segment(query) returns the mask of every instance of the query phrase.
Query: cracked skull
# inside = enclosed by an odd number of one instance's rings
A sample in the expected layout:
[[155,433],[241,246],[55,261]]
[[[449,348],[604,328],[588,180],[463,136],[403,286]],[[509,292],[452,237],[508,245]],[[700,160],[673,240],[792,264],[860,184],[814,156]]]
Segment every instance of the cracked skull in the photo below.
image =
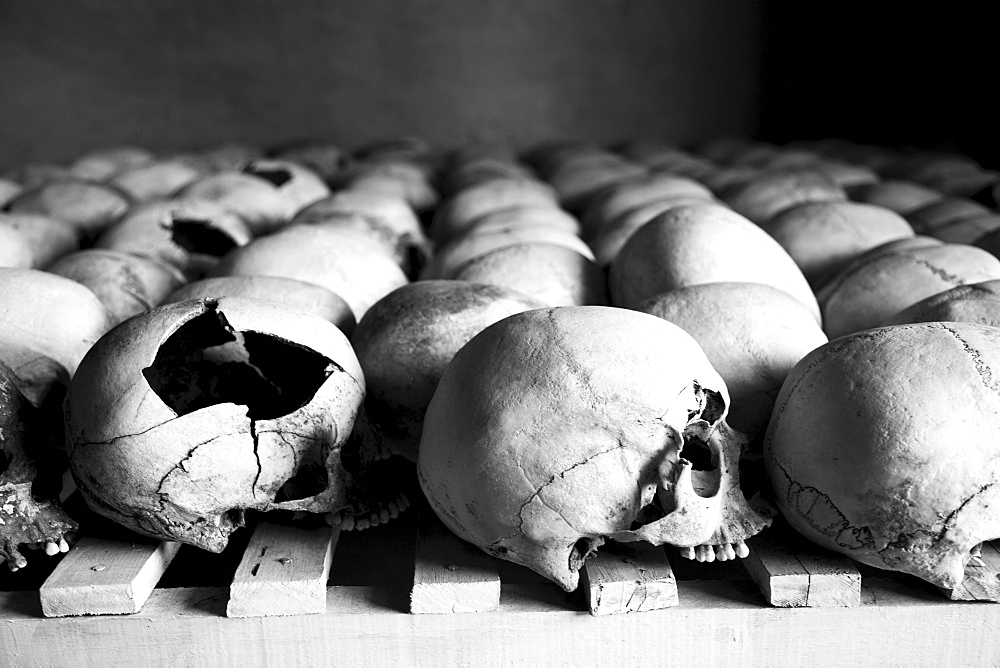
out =
[[226,297],[188,301],[162,306],[128,320],[100,339],[85,357],[71,383],[67,399],[67,434],[71,471],[90,508],[140,533],[220,552],[248,509],[263,511],[278,509],[334,514],[352,503],[353,486],[364,482],[365,453],[344,453],[343,449],[366,391],[362,371],[345,335],[336,326],[320,317],[257,300]]
[[40,547],[44,545],[46,553],[50,555],[67,551],[69,547],[65,536],[77,529],[77,525],[61,508],[54,498],[59,489],[52,486],[52,479],[59,481],[58,464],[53,467],[55,441],[59,436],[45,427],[52,422],[44,419],[44,413],[29,402],[17,387],[17,380],[12,370],[0,361],[0,564],[5,562],[12,571],[27,566],[27,560],[19,550],[20,546]]
[[724,383],[693,338],[674,324],[647,314],[600,305],[537,309],[508,317],[482,331],[460,350],[448,365],[426,412],[418,459],[419,482],[433,509],[453,532],[492,555],[525,565],[571,591],[578,585],[578,572],[586,557],[607,539],[676,545],[688,558],[723,559],[746,555],[745,540],[769,525],[769,519],[750,506],[739,487],[738,462],[747,440],[724,423],[730,397]]
[[844,336],[814,350],[797,364],[781,388],[764,442],[765,461],[779,510],[796,530],[818,544],[871,566],[908,573],[941,587],[953,588],[963,581],[965,567],[982,542],[1000,537],[1000,518],[995,510],[1000,502],[1000,391],[996,382],[1000,371],[1000,328],[964,322],[935,322],[877,328]]

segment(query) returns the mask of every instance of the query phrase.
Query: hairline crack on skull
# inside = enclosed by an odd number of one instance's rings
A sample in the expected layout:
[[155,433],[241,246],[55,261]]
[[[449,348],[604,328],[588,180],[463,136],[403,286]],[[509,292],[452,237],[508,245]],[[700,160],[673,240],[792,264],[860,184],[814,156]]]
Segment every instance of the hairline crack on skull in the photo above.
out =
[[[579,566],[607,539],[677,545],[691,557],[727,559],[746,554],[746,540],[771,523],[763,508],[751,508],[738,485],[738,462],[747,441],[724,424],[729,392],[694,340],[685,331],[655,316],[611,307],[583,306],[531,310],[508,317],[482,331],[458,352],[444,374],[426,412],[418,462],[418,477],[426,497],[451,530],[489,553],[532,568],[570,591],[577,587]],[[681,454],[686,446],[697,453],[699,445],[709,448],[712,460]],[[636,524],[643,511],[654,515]]]
[[[352,499],[351,485],[365,485],[365,471],[345,469],[343,456],[364,391],[364,379],[345,335],[325,319],[253,300],[225,297],[181,302],[154,309],[123,324],[96,343],[80,365],[67,397],[67,418],[71,467],[83,495],[99,511],[143,534],[187,542],[216,552],[224,548],[231,532],[243,523],[243,511],[275,509],[324,513],[378,511],[396,498]],[[364,463],[377,457],[371,452],[351,455]]]

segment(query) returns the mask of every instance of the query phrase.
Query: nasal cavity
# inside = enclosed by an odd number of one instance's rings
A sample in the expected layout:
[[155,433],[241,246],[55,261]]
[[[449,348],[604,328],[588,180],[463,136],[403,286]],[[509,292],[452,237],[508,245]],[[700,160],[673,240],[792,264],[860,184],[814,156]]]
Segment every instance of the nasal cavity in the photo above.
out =
[[237,242],[227,233],[211,224],[209,220],[190,218],[173,218],[171,225],[171,240],[177,245],[189,253],[195,253],[217,257],[221,257],[238,246]]
[[719,492],[722,476],[718,458],[711,446],[698,436],[686,435],[681,455],[685,459],[691,463],[691,480],[695,493],[704,498],[714,497]]
[[247,406],[250,419],[271,419],[291,413],[306,405],[337,367],[333,361],[311,349],[271,335],[252,331],[235,331],[213,301],[209,301],[207,310],[184,324],[161,345],[152,364],[141,371],[151,389],[179,416],[216,404],[229,403]]

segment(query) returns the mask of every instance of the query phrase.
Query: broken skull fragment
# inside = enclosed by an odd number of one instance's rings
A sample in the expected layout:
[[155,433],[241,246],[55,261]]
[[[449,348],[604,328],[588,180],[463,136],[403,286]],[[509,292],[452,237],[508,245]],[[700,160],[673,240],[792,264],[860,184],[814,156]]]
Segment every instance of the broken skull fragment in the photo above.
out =
[[739,487],[738,462],[747,439],[724,423],[729,407],[728,389],[693,338],[677,326],[649,314],[609,307],[581,306],[531,310],[507,317],[482,331],[455,355],[442,377],[426,413],[418,458],[419,482],[432,507],[452,531],[492,555],[527,566],[570,591],[578,586],[578,572],[586,557],[607,539],[677,545],[687,557],[728,559],[746,555],[745,541],[771,524],[765,508],[752,508]]
[[67,396],[67,434],[71,471],[90,508],[144,535],[188,543],[217,553],[226,546],[230,533],[243,524],[245,510],[286,510],[336,514],[378,511],[380,500],[369,495],[385,492],[366,470],[374,454],[345,451],[365,390],[363,373],[346,336],[333,324],[318,316],[258,300],[226,297],[186,301],[162,306],[124,322],[97,342],[81,363]]
[[0,361],[0,564],[6,562],[11,571],[26,567],[28,561],[18,548],[23,546],[44,548],[49,555],[68,550],[66,535],[76,531],[77,525],[60,507],[57,500],[44,498],[44,489],[53,489],[49,480],[38,481],[46,484],[36,485],[40,470],[48,473],[47,460],[51,458],[57,435],[47,428],[42,411],[34,406],[18,389],[14,373]]

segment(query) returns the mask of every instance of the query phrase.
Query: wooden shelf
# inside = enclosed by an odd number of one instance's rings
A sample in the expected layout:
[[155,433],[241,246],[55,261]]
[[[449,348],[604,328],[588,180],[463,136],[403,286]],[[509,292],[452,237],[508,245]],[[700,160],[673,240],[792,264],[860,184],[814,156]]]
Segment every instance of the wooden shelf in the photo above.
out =
[[263,665],[456,665],[503,666],[526,664],[624,665],[725,664],[784,665],[990,665],[1000,659],[1000,605],[950,602],[932,590],[916,590],[893,579],[871,579],[862,589],[862,605],[854,608],[770,608],[749,581],[682,581],[677,607],[625,615],[592,616],[553,585],[504,585],[498,611],[439,615],[407,614],[409,589],[387,589],[371,586],[332,586],[327,591],[327,612],[313,615],[231,619],[226,617],[227,588],[156,589],[138,614],[118,616],[42,618],[37,593],[0,593],[0,665],[158,665],[166,663],[256,666]]
[[[916,578],[862,567],[857,576],[860,593],[856,602],[813,595],[813,602],[771,603],[760,578],[789,578],[790,564],[804,562],[820,587],[829,574],[815,565],[822,555],[804,556],[800,545],[774,547],[761,560],[704,564],[677,559],[676,551],[666,550],[667,559],[608,548],[604,558],[624,557],[644,568],[669,561],[673,572],[655,570],[656,609],[590,608],[594,581],[620,582],[629,568],[604,565],[584,578],[578,591],[569,594],[524,567],[491,559],[476,561],[475,582],[499,582],[497,606],[476,611],[412,614],[450,609],[449,595],[468,600],[463,544],[450,553],[447,538],[421,520],[419,509],[381,527],[361,532],[317,532],[303,540],[263,523],[234,541],[224,554],[214,555],[184,545],[179,548],[158,585],[135,613],[45,617],[38,589],[0,592],[0,666],[201,664],[250,666],[345,665],[626,665],[733,664],[774,665],[985,665],[1000,662],[1000,605],[956,600]],[[262,600],[232,616],[233,595],[245,595],[247,574],[259,562],[268,580],[262,599],[276,586],[283,609],[274,613]],[[329,568],[325,600],[318,603],[311,583],[299,602],[282,597],[281,580],[312,582]],[[59,567],[73,561],[74,550],[49,562],[42,556],[26,570],[54,568],[47,585],[65,583]],[[155,550],[136,550],[129,536],[121,536],[121,550],[141,555]],[[433,602],[433,609],[413,610],[414,601]],[[483,603],[485,586],[477,586],[475,599]],[[663,588],[676,584],[676,600]]]

